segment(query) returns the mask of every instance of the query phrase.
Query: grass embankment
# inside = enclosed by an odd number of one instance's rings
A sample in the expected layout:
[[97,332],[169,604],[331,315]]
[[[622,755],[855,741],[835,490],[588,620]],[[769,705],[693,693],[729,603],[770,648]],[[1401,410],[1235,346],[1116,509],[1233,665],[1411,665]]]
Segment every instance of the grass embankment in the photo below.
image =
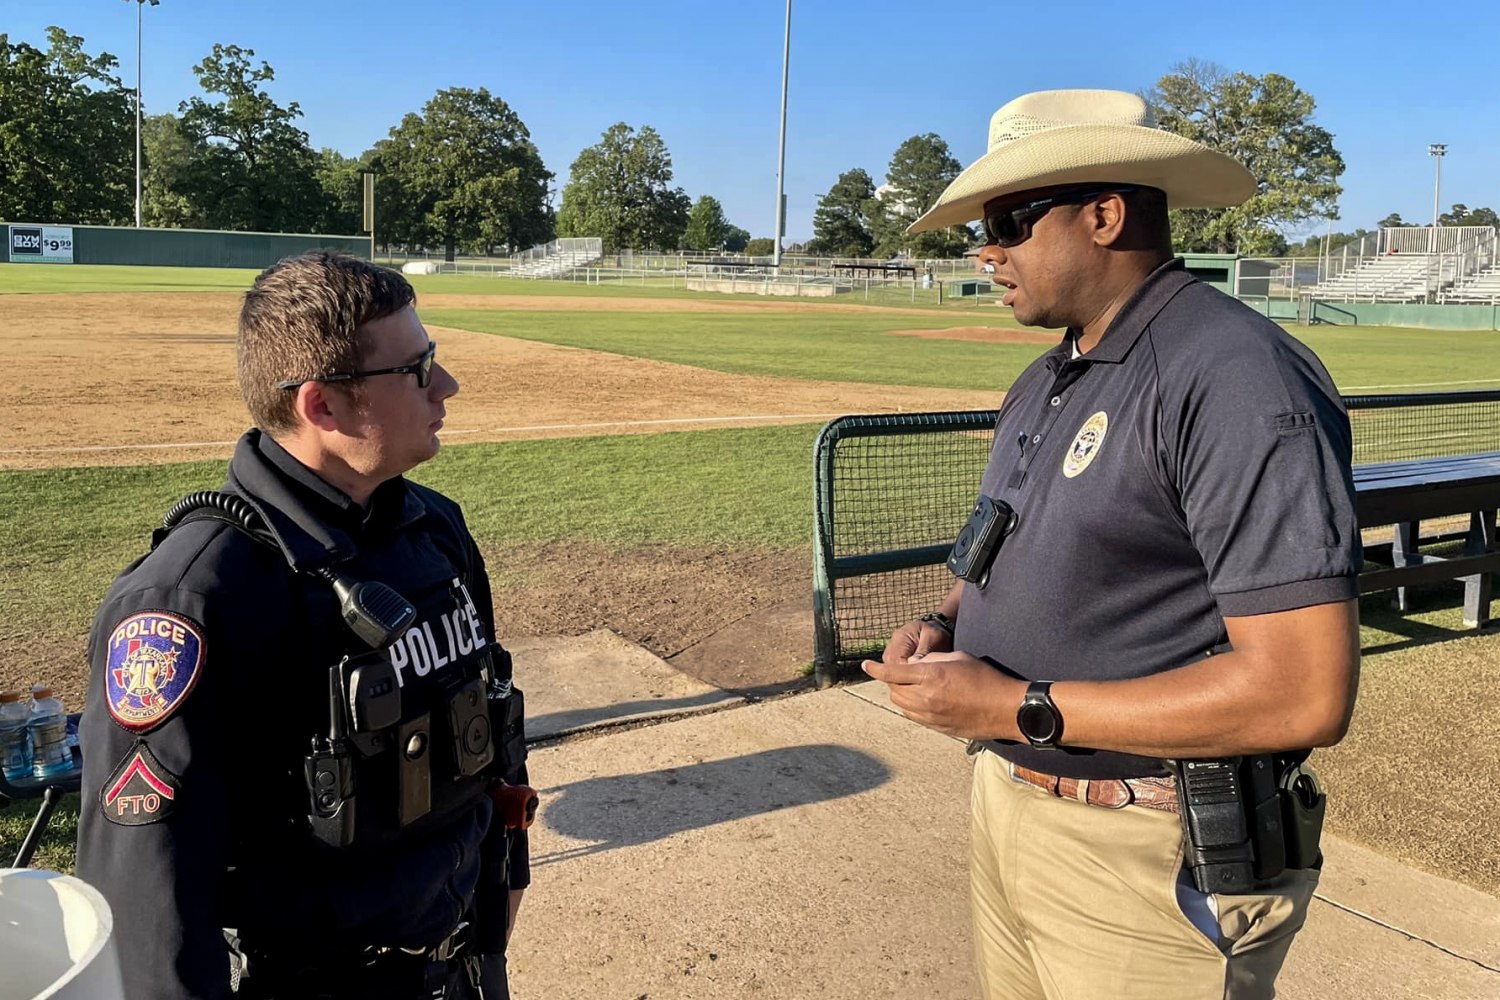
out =
[[[811,455],[815,424],[761,428],[449,446],[412,477],[461,501],[475,538],[487,545],[573,540],[616,546],[658,543],[782,547],[806,544],[810,533]],[[54,634],[83,632],[110,579],[149,544],[150,530],[173,501],[194,490],[218,488],[224,475],[221,461],[171,465],[0,472],[0,603],[12,625]]]

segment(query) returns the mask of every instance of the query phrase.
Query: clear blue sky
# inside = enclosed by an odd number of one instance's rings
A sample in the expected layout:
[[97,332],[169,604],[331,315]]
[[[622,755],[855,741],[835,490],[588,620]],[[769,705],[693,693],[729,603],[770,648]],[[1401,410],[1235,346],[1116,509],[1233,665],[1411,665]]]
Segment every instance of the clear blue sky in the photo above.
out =
[[[1386,0],[1290,0],[1277,4],[1166,1],[1147,5],[1069,0],[1030,4],[941,5],[883,0],[794,0],[786,165],[789,239],[807,239],[816,202],[843,170],[862,166],[880,183],[894,148],[912,134],[936,131],[965,165],[983,153],[988,117],[1004,101],[1026,91],[1064,87],[1143,88],[1184,58],[1214,61],[1231,70],[1285,73],[1317,99],[1317,121],[1332,132],[1347,163],[1339,228],[1370,227],[1391,210],[1411,221],[1430,222],[1434,181],[1428,143],[1447,142],[1441,202],[1500,207],[1500,87],[1494,45],[1500,34],[1500,5],[1491,0],[1448,0],[1442,4]],[[279,102],[300,102],[312,144],[357,156],[443,87],[486,87],[520,113],[561,189],[575,156],[615,121],[656,127],[673,155],[675,179],[693,198],[708,193],[721,200],[731,221],[762,237],[773,233],[784,9],[782,0],[613,2],[520,0],[164,0],[145,10],[143,94],[147,114],[171,109],[199,91],[191,69],[217,41],[251,48],[277,72],[270,91]],[[0,32],[42,47],[49,23],[84,37],[86,51],[114,53],[128,85],[136,78],[135,0],[0,0]]]

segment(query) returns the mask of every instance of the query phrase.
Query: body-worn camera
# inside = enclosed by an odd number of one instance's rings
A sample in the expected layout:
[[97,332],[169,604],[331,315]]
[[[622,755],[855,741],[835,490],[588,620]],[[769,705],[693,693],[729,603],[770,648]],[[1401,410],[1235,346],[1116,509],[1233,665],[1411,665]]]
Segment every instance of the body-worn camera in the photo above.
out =
[[495,750],[484,678],[476,677],[453,695],[447,705],[449,735],[451,739],[454,764],[458,774],[468,776],[476,775],[495,759]]
[[981,589],[986,586],[993,561],[1005,539],[1015,529],[1019,515],[1004,501],[980,494],[967,521],[956,538],[947,561],[948,568],[958,578],[973,583]]

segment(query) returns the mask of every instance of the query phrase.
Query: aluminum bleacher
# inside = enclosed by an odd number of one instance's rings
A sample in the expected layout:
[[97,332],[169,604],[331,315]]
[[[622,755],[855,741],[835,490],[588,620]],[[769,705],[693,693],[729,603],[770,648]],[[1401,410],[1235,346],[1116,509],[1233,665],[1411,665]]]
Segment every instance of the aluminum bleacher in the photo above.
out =
[[[1500,250],[1500,235],[1494,227],[1396,227],[1381,229],[1371,245],[1362,243],[1353,255],[1348,252],[1327,262],[1330,269],[1339,272],[1318,284],[1304,287],[1303,295],[1322,301],[1410,303],[1448,301],[1488,301],[1500,292],[1500,276],[1495,274]],[[1495,275],[1493,285],[1486,276]]]
[[514,277],[537,279],[559,277],[577,268],[585,267],[602,259],[602,240],[598,238],[565,238],[548,243],[517,254],[512,258],[515,262],[508,273]]
[[1442,301],[1452,303],[1481,303],[1500,304],[1500,265],[1492,265],[1462,282],[1455,285],[1443,294]]
[[1456,262],[1441,255],[1418,254],[1408,255],[1393,254],[1388,256],[1369,258],[1325,282],[1304,289],[1316,298],[1331,301],[1424,302],[1430,294],[1452,285]]

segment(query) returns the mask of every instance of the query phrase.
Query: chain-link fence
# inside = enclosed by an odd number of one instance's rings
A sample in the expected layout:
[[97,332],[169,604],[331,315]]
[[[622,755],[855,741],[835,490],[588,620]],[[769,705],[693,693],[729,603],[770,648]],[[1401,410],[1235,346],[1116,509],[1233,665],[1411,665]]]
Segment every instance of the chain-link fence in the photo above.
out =
[[[831,683],[839,670],[880,649],[896,627],[937,606],[954,582],[943,562],[976,497],[990,449],[998,410],[840,417],[823,428],[815,446],[814,553],[815,665],[820,683]],[[1345,397],[1351,420],[1355,465],[1500,451],[1500,390],[1465,392]],[[1463,518],[1438,528],[1462,529]]]
[[1351,424],[1355,465],[1395,461],[1500,451],[1500,390],[1441,393],[1345,396]]
[[953,582],[942,563],[977,494],[992,440],[997,411],[840,417],[823,428],[815,447],[815,593],[816,663],[820,681],[827,684],[837,663],[849,663],[880,649],[892,629],[920,611],[936,607]]

